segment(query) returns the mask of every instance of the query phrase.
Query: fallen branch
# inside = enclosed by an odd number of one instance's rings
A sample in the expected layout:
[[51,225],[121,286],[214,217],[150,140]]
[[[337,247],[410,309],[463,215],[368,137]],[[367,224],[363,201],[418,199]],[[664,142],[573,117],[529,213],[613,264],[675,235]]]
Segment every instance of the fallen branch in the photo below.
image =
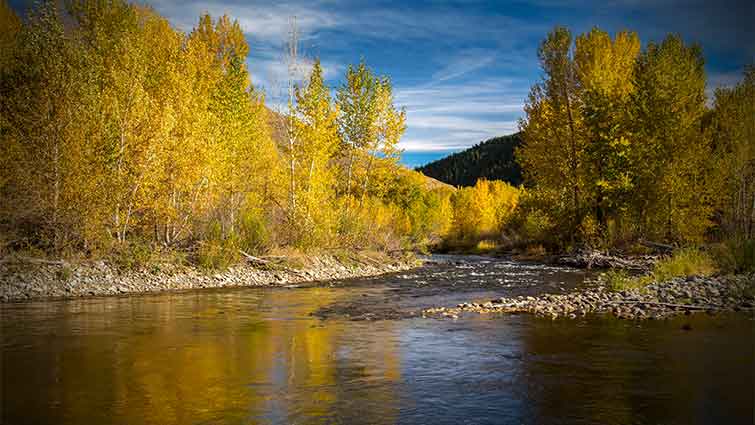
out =
[[660,250],[668,252],[673,252],[675,249],[675,247],[667,244],[664,244],[650,241],[642,240],[637,241],[642,245],[650,248],[654,248]]
[[254,262],[263,264],[267,264],[271,262],[270,261],[257,257],[251,255],[247,253],[242,250],[239,250],[239,254],[240,253],[244,256],[246,260],[250,262]]
[[27,263],[38,264],[61,265],[66,265],[69,263],[64,260],[49,260],[45,259],[28,257],[20,256],[10,256],[5,258],[0,259],[0,263]]

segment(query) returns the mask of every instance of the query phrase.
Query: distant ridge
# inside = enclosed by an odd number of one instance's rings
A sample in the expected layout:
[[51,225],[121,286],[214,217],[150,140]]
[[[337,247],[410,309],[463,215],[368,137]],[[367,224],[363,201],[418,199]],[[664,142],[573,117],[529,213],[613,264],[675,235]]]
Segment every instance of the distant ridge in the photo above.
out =
[[521,144],[521,133],[517,133],[509,135],[497,137],[484,141],[470,148],[415,169],[425,175],[454,186],[473,186],[479,178],[485,178],[491,180],[503,180],[515,186],[522,184],[521,170],[515,159],[514,154],[516,147]]

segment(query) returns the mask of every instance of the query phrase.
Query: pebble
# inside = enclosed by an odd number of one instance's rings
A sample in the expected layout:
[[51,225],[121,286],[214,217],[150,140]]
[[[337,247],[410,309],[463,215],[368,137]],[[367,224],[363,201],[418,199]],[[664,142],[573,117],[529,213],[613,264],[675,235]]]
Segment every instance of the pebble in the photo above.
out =
[[[294,285],[299,283],[373,276],[401,270],[408,270],[419,265],[417,261],[404,259],[356,264],[346,268],[334,256],[324,256],[314,259],[305,271],[290,270],[273,272],[244,264],[234,266],[223,272],[208,274],[191,267],[160,263],[159,271],[135,270],[123,271],[100,261],[72,265],[16,263],[12,267],[7,264],[0,264],[0,302],[10,302],[30,299],[67,298],[181,290],[196,288],[216,288],[240,286],[266,286],[286,284]],[[58,277],[63,267],[73,268],[70,278],[64,282]]]
[[549,318],[566,317],[572,319],[589,314],[611,314],[620,319],[645,320],[659,319],[681,314],[687,315],[697,312],[712,314],[721,311],[752,311],[755,304],[755,274],[750,274],[712,277],[676,278],[668,281],[651,283],[642,290],[633,290],[613,292],[597,281],[591,286],[566,294],[544,294],[536,296],[520,296],[509,298],[498,298],[485,303],[468,302],[459,304],[454,308],[437,307],[423,310],[423,317],[457,317],[463,312],[486,313],[529,313]]

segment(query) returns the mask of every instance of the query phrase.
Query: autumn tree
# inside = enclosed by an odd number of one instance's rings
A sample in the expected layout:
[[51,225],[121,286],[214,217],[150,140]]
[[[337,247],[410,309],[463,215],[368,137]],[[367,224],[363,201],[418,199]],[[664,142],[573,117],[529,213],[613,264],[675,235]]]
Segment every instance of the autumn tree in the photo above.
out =
[[721,226],[725,237],[736,239],[755,239],[755,63],[746,67],[743,80],[732,88],[720,88],[716,90],[711,128],[711,133],[714,154],[712,159],[716,164],[717,175],[710,177],[721,181]]
[[638,60],[634,74],[635,93],[632,99],[632,111],[630,117],[637,140],[630,159],[634,163],[635,177],[635,188],[632,192],[633,211],[640,228],[639,232],[647,237],[662,238],[671,241],[699,241],[709,226],[714,205],[711,191],[716,189],[706,184],[705,175],[709,172],[711,164],[707,162],[710,152],[709,140],[703,132],[701,119],[705,113],[705,87],[706,81],[701,50],[698,46],[687,46],[678,36],[670,35],[660,43],[650,42]]
[[585,161],[588,183],[587,190],[591,192],[589,197],[594,204],[594,212],[599,225],[603,231],[610,215],[614,220],[619,212],[626,207],[627,196],[633,187],[633,174],[629,161],[631,148],[639,141],[633,139],[628,113],[629,101],[635,90],[631,77],[640,49],[640,41],[635,33],[619,32],[612,40],[609,34],[594,27],[589,33],[581,35],[576,39],[574,59],[585,126]]
[[[406,126],[405,112],[396,108],[389,78],[375,76],[363,63],[350,69],[335,102],[324,80],[322,66],[316,60],[307,81],[300,86],[291,79],[284,145],[279,153],[273,140],[264,96],[251,83],[247,66],[248,45],[239,23],[226,16],[215,19],[205,13],[187,36],[149,7],[124,1],[74,0],[39,4],[22,23],[3,2],[0,6],[0,19],[9,30],[0,37],[3,49],[0,64],[0,229],[15,246],[33,245],[50,253],[83,252],[87,254],[116,253],[118,258],[131,252],[185,250],[191,258],[208,267],[225,267],[244,254],[265,249],[268,243],[289,244],[304,248],[339,245],[360,248],[396,249],[422,243],[447,230],[450,219],[450,188],[430,188],[422,176],[399,167],[397,146]],[[288,46],[296,59],[296,42]]]
[[[206,133],[209,152],[209,168],[206,172],[211,206],[211,215],[219,222],[222,238],[237,232],[240,221],[261,220],[262,210],[269,201],[271,180],[278,170],[277,163],[278,159],[269,129],[267,111],[264,105],[264,97],[251,85],[248,71],[245,62],[249,49],[239,24],[224,15],[215,21],[205,13],[189,37],[189,46],[194,52],[192,59],[198,62],[202,68],[194,67],[198,83],[209,74],[209,85],[206,90],[209,98],[208,112],[211,129]],[[203,65],[208,61],[211,66]]]
[[307,244],[325,241],[330,232],[332,224],[333,204],[335,193],[335,174],[332,159],[338,143],[337,111],[331,99],[330,92],[323,79],[323,71],[319,60],[315,60],[307,84],[296,89],[296,105],[299,172],[295,178],[299,181],[297,197],[300,201],[301,236],[306,236],[307,241],[301,240]]
[[21,30],[21,22],[19,18],[9,5],[6,0],[0,0],[0,28],[4,29],[0,35],[0,67],[6,66],[6,60],[8,60],[11,52],[14,50],[17,36]]
[[391,82],[386,78],[377,78],[375,84],[375,90],[372,108],[375,115],[368,136],[363,143],[365,162],[362,185],[362,199],[367,196],[371,188],[370,184],[376,179],[373,175],[389,172],[395,168],[399,157],[398,143],[406,128],[406,115],[404,110],[399,110],[395,108]]
[[453,243],[464,245],[473,245],[484,239],[499,240],[506,224],[511,217],[517,205],[520,191],[504,182],[500,181],[489,181],[485,179],[481,179],[472,187],[461,188],[452,194],[450,199],[453,213],[451,226],[448,239]]
[[75,36],[66,32],[59,11],[53,3],[44,3],[34,10],[17,36],[18,40],[7,56],[8,60],[2,66],[0,80],[1,135],[3,148],[3,204],[14,206],[6,212],[19,229],[28,229],[26,236],[38,244],[49,247],[56,252],[66,249],[81,249],[80,242],[94,231],[87,226],[94,224],[85,216],[90,208],[94,214],[98,206],[97,175],[91,156],[99,151],[91,142],[97,134],[96,100],[97,64]]
[[351,196],[355,170],[360,157],[372,139],[374,132],[374,126],[376,119],[376,98],[377,82],[371,71],[367,67],[363,60],[357,67],[350,65],[347,70],[344,83],[337,90],[337,102],[339,113],[338,125],[341,142],[341,151],[343,166],[343,174],[344,186],[340,192]]
[[585,153],[586,143],[583,116],[581,112],[582,100],[579,96],[577,72],[573,59],[572,38],[570,31],[562,27],[556,27],[541,44],[538,50],[538,56],[545,76],[543,81],[534,85],[531,90],[525,106],[525,117],[520,124],[522,132],[523,144],[517,152],[518,159],[522,165],[526,179],[532,184],[545,191],[557,191],[559,199],[555,200],[572,220],[566,234],[573,235],[580,223],[582,218],[587,177]]

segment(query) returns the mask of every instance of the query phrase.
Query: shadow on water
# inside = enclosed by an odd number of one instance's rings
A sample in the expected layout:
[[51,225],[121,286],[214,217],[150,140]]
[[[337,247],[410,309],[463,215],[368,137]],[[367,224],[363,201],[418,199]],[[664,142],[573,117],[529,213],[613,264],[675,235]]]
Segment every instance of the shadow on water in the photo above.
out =
[[295,289],[246,289],[2,305],[2,424],[106,424],[399,423],[704,423],[751,424],[753,417],[753,320],[740,315],[693,316],[660,322],[623,322],[607,318],[550,321],[529,316],[470,316],[457,321],[422,320],[409,313],[431,304],[450,304],[480,297],[563,291],[583,283],[584,274],[575,271],[501,261],[433,265],[398,275]]

